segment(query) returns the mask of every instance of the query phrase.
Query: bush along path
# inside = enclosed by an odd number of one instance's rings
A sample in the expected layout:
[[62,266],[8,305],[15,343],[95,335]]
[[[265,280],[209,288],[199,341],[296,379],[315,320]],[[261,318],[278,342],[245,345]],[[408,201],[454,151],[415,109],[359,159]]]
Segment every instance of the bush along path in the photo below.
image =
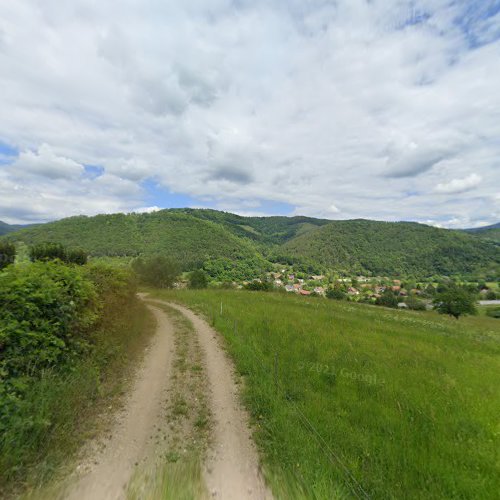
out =
[[68,482],[69,486],[57,497],[82,500],[127,499],[133,500],[146,499],[269,499],[273,497],[267,489],[260,473],[258,456],[251,437],[247,416],[240,406],[232,366],[219,344],[217,333],[191,311],[180,306],[156,300],[146,300],[157,321],[157,330],[145,355],[123,408],[117,412],[111,432],[90,443],[82,454],[83,458]]

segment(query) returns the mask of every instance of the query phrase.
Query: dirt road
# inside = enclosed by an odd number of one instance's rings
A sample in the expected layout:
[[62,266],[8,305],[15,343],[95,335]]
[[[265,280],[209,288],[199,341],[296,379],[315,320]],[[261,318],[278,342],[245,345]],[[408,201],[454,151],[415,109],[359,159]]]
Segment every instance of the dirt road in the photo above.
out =
[[[111,500],[127,498],[127,487],[137,467],[149,461],[159,450],[154,441],[161,431],[167,443],[176,438],[177,429],[166,409],[173,393],[185,392],[176,369],[175,348],[181,346],[175,336],[175,324],[161,308],[149,305],[158,322],[157,331],[149,347],[126,402],[116,419],[116,423],[106,442],[98,444],[79,467],[80,472],[65,497],[71,500]],[[248,417],[240,404],[232,364],[221,347],[219,335],[203,320],[188,309],[178,305],[141,297],[150,304],[167,305],[177,310],[192,323],[192,335],[196,336],[194,340],[199,349],[203,372],[203,384],[199,383],[199,389],[203,389],[211,415],[209,446],[204,456],[203,477],[210,496],[217,499],[271,499],[272,495],[265,485],[259,470],[259,459],[250,433]]]
[[162,404],[165,399],[168,386],[173,354],[173,326],[164,312],[157,308],[150,307],[157,321],[157,330],[148,348],[132,388],[122,409],[117,416],[109,440],[94,443],[94,450],[78,468],[85,472],[76,482],[65,497],[71,500],[108,500],[125,498],[127,485],[137,465],[154,452],[151,438],[163,418]]
[[229,499],[271,499],[272,495],[265,485],[259,470],[259,462],[257,452],[250,433],[248,416],[241,406],[238,396],[238,389],[235,381],[233,365],[221,347],[219,336],[206,322],[187,308],[176,304],[168,304],[179,311],[191,321],[198,335],[201,346],[204,352],[210,391],[210,401],[214,422],[212,444],[205,466],[205,475],[208,488],[214,498]]

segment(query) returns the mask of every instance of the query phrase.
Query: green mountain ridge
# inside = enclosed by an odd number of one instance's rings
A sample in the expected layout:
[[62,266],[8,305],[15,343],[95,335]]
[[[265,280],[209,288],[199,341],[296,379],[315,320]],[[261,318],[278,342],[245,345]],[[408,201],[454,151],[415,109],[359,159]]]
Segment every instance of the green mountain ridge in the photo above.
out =
[[478,228],[465,229],[464,232],[468,233],[476,237],[492,240],[500,243],[500,223]]
[[29,227],[29,225],[14,225],[8,224],[0,220],[0,236],[13,232],[17,231],[26,227]]
[[[335,221],[305,217],[245,217],[230,213],[204,209],[167,209],[148,214],[115,214],[90,217],[78,216],[23,229],[4,235],[1,239],[30,244],[55,240],[71,247],[81,247],[95,256],[133,256],[163,253],[180,260],[186,270],[202,266],[217,275],[222,268],[227,276],[249,277],[269,268],[272,262],[300,264],[311,269],[333,269],[350,273],[363,273],[377,275],[397,275],[412,274],[426,276],[481,272],[496,274],[500,265],[500,245],[464,232],[437,228],[410,222],[382,222],[366,220]],[[238,266],[243,266],[244,271],[232,272]]]
[[312,237],[300,236],[289,241],[282,247],[289,253],[314,260],[327,266],[362,272],[368,270],[375,274],[441,274],[445,275],[474,272],[479,269],[497,268],[500,263],[500,247],[491,242],[484,241],[458,231],[443,229],[412,222],[384,222],[365,220],[352,220],[350,221],[334,221],[314,233]]

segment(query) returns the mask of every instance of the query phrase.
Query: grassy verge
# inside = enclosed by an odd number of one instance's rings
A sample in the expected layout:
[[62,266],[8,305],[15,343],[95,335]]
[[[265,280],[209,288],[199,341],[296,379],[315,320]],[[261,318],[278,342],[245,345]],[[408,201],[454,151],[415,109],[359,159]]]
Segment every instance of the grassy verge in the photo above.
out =
[[224,336],[239,373],[245,378],[244,400],[255,422],[255,436],[264,458],[266,473],[278,497],[336,498],[495,498],[500,488],[498,416],[500,412],[498,381],[500,377],[500,330],[498,320],[485,317],[464,318],[458,321],[427,312],[396,311],[348,303],[251,292],[219,291],[153,292],[163,298],[181,302],[203,313]]
[[24,491],[27,496],[37,498],[39,489],[63,472],[60,466],[71,464],[71,459],[84,441],[101,430],[102,416],[110,405],[116,405],[123,392],[129,372],[141,355],[148,339],[154,330],[154,320],[143,304],[134,298],[124,299],[108,295],[101,319],[92,333],[92,352],[74,363],[69,370],[62,372],[55,370],[45,370],[37,381],[33,381],[23,397],[22,405],[16,417],[9,426],[8,432],[2,436],[0,450],[0,463],[2,495],[6,497]]
[[155,303],[154,306],[163,309],[174,324],[175,338],[175,354],[170,383],[170,388],[166,404],[164,431],[160,430],[156,448],[156,459],[137,470],[128,487],[127,498],[131,500],[200,500],[209,497],[202,475],[202,465],[208,443],[212,417],[209,408],[207,397],[207,380],[200,347],[192,323],[179,312],[173,308]]

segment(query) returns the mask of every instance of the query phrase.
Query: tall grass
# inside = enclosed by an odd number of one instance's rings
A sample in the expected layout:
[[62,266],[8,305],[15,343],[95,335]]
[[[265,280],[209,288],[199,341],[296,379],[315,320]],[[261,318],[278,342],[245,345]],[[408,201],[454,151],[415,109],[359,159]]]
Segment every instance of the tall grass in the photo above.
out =
[[398,311],[328,300],[252,292],[218,291],[157,292],[163,298],[179,301],[203,313],[225,337],[228,350],[245,381],[244,399],[255,425],[255,435],[264,458],[265,471],[279,497],[336,498],[495,498],[500,490],[499,448],[500,378],[500,322],[486,317],[466,318],[457,321],[429,312]]

